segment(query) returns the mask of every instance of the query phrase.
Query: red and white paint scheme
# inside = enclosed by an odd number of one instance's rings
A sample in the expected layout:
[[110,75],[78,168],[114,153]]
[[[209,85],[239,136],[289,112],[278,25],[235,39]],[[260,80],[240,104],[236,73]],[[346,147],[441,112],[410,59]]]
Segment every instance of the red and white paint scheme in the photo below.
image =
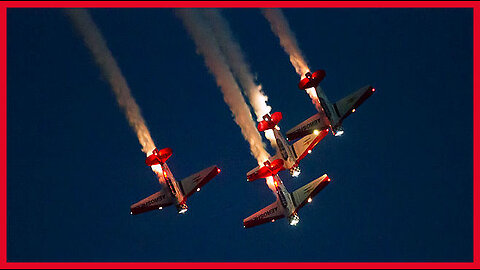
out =
[[339,136],[343,134],[342,121],[352,113],[368,98],[375,92],[375,89],[369,85],[365,86],[345,97],[334,103],[330,102],[320,86],[320,82],[325,78],[326,74],[324,70],[319,70],[312,73],[308,72],[306,73],[304,78],[299,82],[298,86],[301,90],[305,90],[312,99],[318,112],[314,115],[301,123],[287,132],[286,135],[289,140],[295,140],[301,138],[315,130],[321,130],[329,128],[335,136]]
[[266,176],[266,178],[271,177],[275,188],[276,201],[252,215],[243,220],[244,228],[249,228],[270,222],[274,222],[279,219],[286,217],[290,225],[295,226],[299,221],[298,211],[306,204],[312,202],[312,198],[330,183],[330,178],[325,174],[291,193],[288,192],[277,173]]
[[[309,152],[310,154],[312,150],[328,133],[328,129],[320,130],[314,130],[312,133],[308,134],[301,139],[291,145],[286,140],[282,133],[280,131],[278,124],[282,119],[283,117],[281,112],[276,112],[271,115],[267,114],[263,116],[263,120],[259,123],[257,127],[259,131],[269,132],[269,131],[273,132],[276,143],[277,152],[274,156],[269,158],[269,164],[277,166],[279,165],[278,159],[282,161],[281,170],[285,169],[289,171],[292,176],[297,177],[300,173],[299,163]],[[258,166],[247,173],[247,181],[252,181],[263,177],[261,172],[267,168]]]
[[168,148],[165,148],[160,150],[154,149],[151,155],[146,158],[145,163],[152,168],[156,175],[160,184],[162,185],[162,189],[158,192],[130,206],[132,216],[138,214],[157,209],[163,209],[163,208],[171,205],[175,205],[178,213],[185,213],[188,209],[185,201],[194,193],[200,191],[200,189],[214,177],[220,173],[220,169],[215,165],[205,169],[186,178],[180,181],[176,181],[166,162],[172,156],[172,149]]

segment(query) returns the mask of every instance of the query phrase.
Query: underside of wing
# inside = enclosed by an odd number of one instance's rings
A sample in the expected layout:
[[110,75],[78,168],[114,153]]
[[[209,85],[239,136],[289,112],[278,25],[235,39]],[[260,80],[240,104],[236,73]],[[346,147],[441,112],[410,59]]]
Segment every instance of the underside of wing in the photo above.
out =
[[296,208],[296,212],[308,202],[317,194],[330,183],[330,178],[325,174],[320,177],[314,180],[300,188],[291,193],[293,202]]
[[214,165],[190,176],[180,181],[179,183],[183,193],[184,193],[184,196],[188,197],[190,196],[202,187],[218,174],[219,174],[220,170],[217,166]]
[[287,132],[286,135],[287,139],[291,141],[299,139],[307,135],[311,134],[316,130],[320,131],[325,129],[329,127],[327,123],[326,124],[324,119],[326,118],[319,114],[321,113],[316,113],[316,114],[299,124]]
[[285,217],[284,212],[283,214],[283,209],[280,205],[278,199],[277,201],[248,217],[243,221],[245,229],[246,228],[250,228],[259,225],[264,224],[269,222],[273,222],[278,219]]
[[158,192],[132,205],[131,204],[130,210],[131,208],[131,214],[135,215],[138,214],[157,209],[171,205],[174,203],[172,198],[171,198],[163,189]]
[[297,157],[296,162],[297,165],[301,159],[302,160],[307,154],[311,152],[316,145],[328,134],[328,129],[325,129],[320,131],[317,130],[310,134],[304,137],[297,141],[293,144],[293,148]]
[[367,99],[376,91],[371,85],[367,85],[352,93],[346,97],[338,101],[334,104],[334,108],[339,118],[338,123],[340,123],[347,117],[352,113]]

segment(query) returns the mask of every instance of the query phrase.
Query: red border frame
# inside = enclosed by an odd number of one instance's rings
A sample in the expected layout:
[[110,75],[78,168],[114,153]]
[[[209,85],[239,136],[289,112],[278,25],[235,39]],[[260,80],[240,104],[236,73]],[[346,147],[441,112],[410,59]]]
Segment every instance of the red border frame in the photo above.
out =
[[[0,208],[0,268],[8,268],[12,269],[25,268],[50,269],[67,268],[77,269],[82,268],[101,268],[105,269],[116,268],[120,269],[131,268],[188,268],[209,269],[230,268],[234,269],[247,268],[283,269],[288,268],[350,268],[367,269],[390,268],[394,269],[405,268],[439,269],[452,268],[460,268],[469,269],[480,268],[479,237],[480,233],[479,218],[479,186],[477,182],[479,178],[479,159],[480,147],[476,139],[478,137],[480,109],[478,105],[480,101],[479,86],[480,71],[479,67],[480,61],[478,50],[480,34],[480,2],[461,1],[457,2],[449,1],[432,2],[428,1],[400,1],[396,2],[380,1],[338,1],[315,2],[311,1],[248,1],[186,1],[182,2],[174,1],[157,2],[139,1],[110,2],[106,1],[76,1],[72,2],[62,1],[7,1],[0,3],[0,155],[0,205],[4,206]],[[474,13],[473,20],[474,47],[473,58],[473,73],[474,77],[473,108],[474,129],[473,154],[474,177],[473,186],[474,219],[473,234],[474,238],[473,251],[473,262],[461,263],[323,263],[241,263],[235,262],[227,263],[125,263],[25,263],[7,262],[6,222],[7,216],[6,210],[7,170],[6,161],[7,157],[6,76],[7,68],[6,55],[6,8],[63,8],[65,7],[104,8],[147,8],[199,7],[244,8],[277,7],[281,8],[300,7],[329,8],[473,8]]]

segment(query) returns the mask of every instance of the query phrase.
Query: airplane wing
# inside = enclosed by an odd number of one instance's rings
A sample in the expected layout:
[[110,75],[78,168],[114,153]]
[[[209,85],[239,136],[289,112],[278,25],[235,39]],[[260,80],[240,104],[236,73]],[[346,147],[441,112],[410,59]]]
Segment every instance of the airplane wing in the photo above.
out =
[[304,137],[293,144],[293,149],[297,157],[296,162],[296,164],[305,157],[308,153],[310,151],[328,134],[328,129],[323,129],[325,130],[318,131],[317,136],[314,132]]
[[132,205],[131,204],[130,210],[131,208],[131,213],[134,215],[138,214],[157,209],[171,205],[174,203],[172,198],[171,198],[163,189],[158,192]]
[[324,174],[324,175],[318,178],[298,189],[291,193],[293,202],[295,206],[296,210],[295,209],[296,212],[308,202],[308,200],[312,198],[328,185],[330,181],[330,178],[326,175],[328,174]]
[[283,214],[283,209],[280,205],[278,199],[275,202],[259,211],[243,220],[244,226],[245,228],[249,228],[266,223],[275,221],[276,220],[285,217],[284,212]]
[[336,112],[340,119],[337,121],[340,123],[358,107],[367,99],[374,93],[375,89],[371,86],[367,85],[347,96],[338,101],[334,104],[334,108]]
[[287,132],[286,135],[288,140],[295,140],[301,138],[314,132],[314,130],[323,130],[329,128],[328,123],[324,122],[326,117],[321,115],[320,113],[316,113],[316,114],[299,124]]
[[216,165],[214,165],[190,176],[180,181],[179,184],[184,196],[188,197],[190,196],[207,183],[218,174],[219,174],[220,170]]

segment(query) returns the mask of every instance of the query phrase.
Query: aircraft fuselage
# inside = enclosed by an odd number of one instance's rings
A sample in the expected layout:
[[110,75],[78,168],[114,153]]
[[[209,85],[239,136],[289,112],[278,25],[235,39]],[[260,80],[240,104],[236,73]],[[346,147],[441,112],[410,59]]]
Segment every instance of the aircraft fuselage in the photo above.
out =
[[277,148],[277,153],[275,158],[281,158],[284,162],[284,167],[289,170],[291,174],[297,176],[295,172],[299,171],[298,164],[296,164],[297,157],[291,145],[288,144],[285,138],[281,132],[278,129],[274,128],[273,131],[276,140]]
[[164,189],[168,191],[168,193],[172,198],[175,202],[175,204],[179,213],[185,213],[188,208],[186,204],[186,198],[183,193],[179,184],[176,180],[166,163],[161,164],[161,172],[157,170],[154,170],[160,183]]
[[277,173],[273,178],[274,185],[275,187],[275,191],[277,199],[280,203],[280,205],[284,214],[287,218],[291,226],[292,225],[296,225],[300,219],[295,211],[296,210],[291,195],[287,190],[283,183],[279,177]]
[[339,120],[338,110],[335,109],[335,104],[331,103],[319,84],[317,87],[313,88],[306,89],[306,91],[315,91],[319,100],[320,105],[320,109],[316,106],[317,110],[323,118],[323,122],[329,126],[331,131],[335,136],[339,136],[343,134],[343,129]]

